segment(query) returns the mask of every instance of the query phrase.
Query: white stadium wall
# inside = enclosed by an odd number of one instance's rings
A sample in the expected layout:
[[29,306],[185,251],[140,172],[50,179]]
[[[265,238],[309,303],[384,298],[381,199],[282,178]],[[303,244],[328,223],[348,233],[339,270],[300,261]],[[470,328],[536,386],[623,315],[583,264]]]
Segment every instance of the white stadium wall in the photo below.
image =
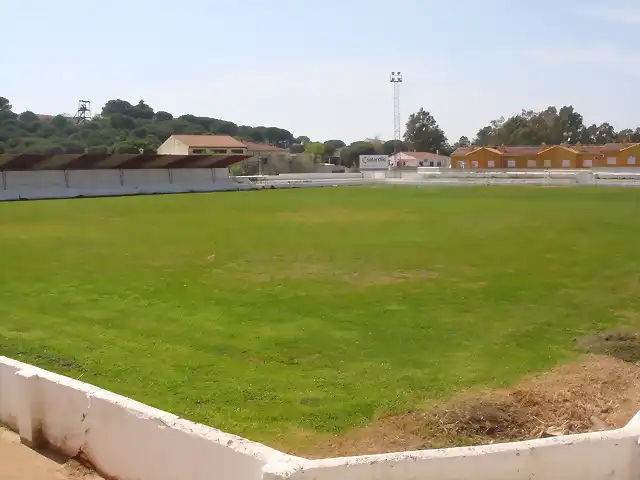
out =
[[117,170],[113,169],[71,170],[67,171],[55,170],[13,171],[1,172],[0,200],[37,199],[124,195],[174,193],[201,192],[228,190],[246,189],[231,179],[227,168],[189,168],[187,169],[135,169]]
[[626,427],[616,430],[504,444],[318,460],[309,460],[288,455],[263,445],[202,425],[194,423],[93,386],[0,356],[0,422],[18,432],[23,442],[35,445],[46,445],[69,457],[78,456],[93,465],[105,478],[147,480],[418,480],[428,479],[451,480],[529,480],[533,478],[573,480],[632,480],[640,477],[640,415],[636,416]]
[[420,167],[413,172],[371,170],[358,173],[304,173],[263,176],[230,177],[228,168],[134,169],[105,169],[58,171],[35,170],[31,171],[0,171],[0,200],[63,198],[149,194],[203,192],[242,190],[257,188],[288,188],[391,184],[422,186],[455,185],[563,185],[623,186],[640,187],[640,169],[574,170],[521,171],[513,170],[469,171]]

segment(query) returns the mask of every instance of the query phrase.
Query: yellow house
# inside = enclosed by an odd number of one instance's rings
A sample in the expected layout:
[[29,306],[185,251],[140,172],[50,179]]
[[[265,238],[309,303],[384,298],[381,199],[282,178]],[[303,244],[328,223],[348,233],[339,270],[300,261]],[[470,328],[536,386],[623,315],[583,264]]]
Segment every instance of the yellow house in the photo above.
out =
[[546,148],[545,148],[538,152],[537,156],[538,168],[552,168],[556,169],[565,168],[578,168],[578,157],[579,153],[577,149],[562,145],[556,145]]
[[[603,149],[599,162],[599,166],[608,167],[635,167],[640,166],[640,144],[610,144]],[[616,149],[618,145],[621,147]]]
[[480,148],[471,149],[458,157],[454,159],[452,155],[452,168],[459,168],[463,169],[467,168],[478,169],[502,168],[501,161],[502,152],[496,149],[488,147],[478,147]]
[[548,169],[568,169],[602,167],[640,167],[640,144],[632,144],[612,143],[605,145],[556,145],[548,146],[544,144],[537,146],[503,146],[462,147],[453,152],[451,156],[451,167],[455,169]]

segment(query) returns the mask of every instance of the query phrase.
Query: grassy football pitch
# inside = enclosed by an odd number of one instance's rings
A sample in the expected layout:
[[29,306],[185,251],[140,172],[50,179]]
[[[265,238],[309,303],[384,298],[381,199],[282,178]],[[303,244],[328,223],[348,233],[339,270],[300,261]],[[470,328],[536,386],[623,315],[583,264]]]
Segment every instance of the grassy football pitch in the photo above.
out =
[[340,432],[366,424],[381,413],[407,411],[467,389],[507,385],[529,372],[541,371],[577,356],[570,339],[585,333],[621,326],[640,327],[640,190],[600,188],[465,187],[457,188],[355,187],[0,203],[0,353],[97,385],[188,418],[266,443],[281,444],[293,432],[315,435]]

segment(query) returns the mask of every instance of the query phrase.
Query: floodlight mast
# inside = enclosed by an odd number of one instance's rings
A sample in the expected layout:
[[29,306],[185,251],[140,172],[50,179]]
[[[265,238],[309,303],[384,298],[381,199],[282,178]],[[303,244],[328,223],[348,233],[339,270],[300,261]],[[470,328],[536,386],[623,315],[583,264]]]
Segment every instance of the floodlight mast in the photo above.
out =
[[401,138],[401,125],[400,102],[400,85],[403,81],[403,77],[401,72],[392,71],[390,77],[390,81],[393,85],[394,97],[394,157],[396,164],[398,160],[397,155],[400,151]]

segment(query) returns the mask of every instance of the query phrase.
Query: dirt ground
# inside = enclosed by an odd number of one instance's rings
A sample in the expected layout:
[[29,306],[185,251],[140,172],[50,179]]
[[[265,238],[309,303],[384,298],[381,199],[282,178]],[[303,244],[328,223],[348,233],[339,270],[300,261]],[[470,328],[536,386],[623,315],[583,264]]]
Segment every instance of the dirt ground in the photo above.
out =
[[37,452],[21,444],[18,435],[5,429],[0,428],[0,480],[102,480],[96,474],[74,461],[62,458],[48,452]]
[[[492,391],[481,394],[467,394],[457,397],[443,405],[431,405],[423,410],[380,418],[369,426],[353,430],[340,437],[326,437],[311,445],[304,441],[300,443],[303,447],[293,453],[311,458],[320,458],[459,446],[515,441],[551,436],[623,427],[640,408],[640,364],[614,358],[609,355],[589,355],[583,356],[580,362],[560,366],[547,373],[528,378],[512,388]],[[629,352],[625,347],[618,351]],[[590,342],[600,346],[601,342]]]

